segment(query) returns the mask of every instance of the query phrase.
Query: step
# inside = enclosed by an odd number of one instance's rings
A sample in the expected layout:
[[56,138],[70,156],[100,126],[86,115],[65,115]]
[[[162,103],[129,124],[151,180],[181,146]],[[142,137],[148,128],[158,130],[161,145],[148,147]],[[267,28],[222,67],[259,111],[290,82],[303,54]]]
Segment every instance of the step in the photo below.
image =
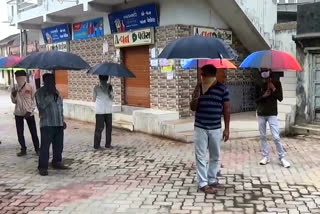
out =
[[320,135],[320,125],[314,124],[298,124],[300,125],[296,125],[292,126],[292,131],[294,134],[307,135]]
[[[281,78],[281,83],[284,84],[289,84],[287,83],[292,84],[297,84],[297,77],[293,76],[295,77],[287,77]],[[286,89],[284,88],[283,88],[284,90]]]
[[133,123],[133,116],[130,114],[124,113],[120,112],[122,113],[113,113],[113,121],[117,121],[121,120],[119,121],[124,121],[128,122]]
[[291,91],[287,90],[284,90],[283,93],[283,97],[292,97],[290,98],[295,97],[296,97],[296,89],[294,90],[289,90]]
[[297,89],[296,88],[297,84],[295,83],[283,83],[282,86],[283,90],[289,91],[293,91]]
[[164,121],[163,124],[164,125],[168,127],[167,129],[169,129],[174,132],[192,131],[194,128],[194,120],[193,118],[190,118],[186,119],[182,119],[176,120]]
[[285,104],[279,103],[278,104],[278,112],[285,113],[291,113],[293,109],[293,107],[294,106]]
[[284,97],[282,102],[281,103],[281,104],[292,105],[296,105],[297,101],[297,98],[295,97],[292,98],[288,97]]
[[116,120],[112,122],[112,126],[116,128],[123,129],[131,131],[134,131],[134,127],[133,123],[126,121],[118,120]]

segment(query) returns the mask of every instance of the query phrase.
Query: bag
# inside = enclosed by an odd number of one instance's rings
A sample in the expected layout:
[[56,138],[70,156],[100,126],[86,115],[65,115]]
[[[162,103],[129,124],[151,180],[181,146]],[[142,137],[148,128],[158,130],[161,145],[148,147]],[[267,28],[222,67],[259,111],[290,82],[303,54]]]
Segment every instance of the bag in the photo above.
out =
[[198,107],[199,98],[201,94],[201,84],[198,84],[195,88],[194,93],[193,91],[192,99],[189,105],[190,105],[191,112],[192,111],[196,111]]

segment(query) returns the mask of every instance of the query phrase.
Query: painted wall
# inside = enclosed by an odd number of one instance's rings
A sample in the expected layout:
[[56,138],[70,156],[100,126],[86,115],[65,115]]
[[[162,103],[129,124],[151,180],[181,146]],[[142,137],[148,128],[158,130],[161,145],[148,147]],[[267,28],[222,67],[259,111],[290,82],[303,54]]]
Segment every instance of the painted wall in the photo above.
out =
[[227,29],[228,27],[224,22],[211,8],[211,7],[206,0],[196,0],[198,1],[190,0],[137,0],[129,3],[125,5],[124,4],[116,8],[119,10],[134,7],[145,4],[150,3],[158,3],[160,6],[160,26],[164,26],[176,24],[194,25],[214,27],[218,28]]
[[276,0],[236,0],[236,1],[260,33],[272,48],[274,46],[275,37],[274,26],[277,22],[277,4]]

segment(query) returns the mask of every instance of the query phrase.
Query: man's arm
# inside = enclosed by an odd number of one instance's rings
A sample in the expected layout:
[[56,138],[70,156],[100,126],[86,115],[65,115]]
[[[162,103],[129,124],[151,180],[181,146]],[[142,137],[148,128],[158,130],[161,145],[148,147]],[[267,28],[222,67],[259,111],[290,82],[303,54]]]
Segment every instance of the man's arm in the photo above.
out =
[[93,90],[93,102],[95,102],[97,97],[97,86],[95,86]]
[[274,84],[274,89],[272,90],[273,92],[272,91],[272,96],[277,99],[277,100],[281,102],[283,99],[283,95],[282,86],[280,81],[276,81]]
[[228,141],[230,132],[230,120],[231,106],[230,101],[228,88],[225,88],[225,93],[224,91],[222,102],[223,100],[223,112],[225,128],[223,134],[223,138],[225,142]]
[[44,94],[45,92],[38,90],[35,95],[36,101],[37,106],[39,111],[42,111],[49,105],[54,101],[53,96],[48,94],[47,96],[44,96],[43,92]]

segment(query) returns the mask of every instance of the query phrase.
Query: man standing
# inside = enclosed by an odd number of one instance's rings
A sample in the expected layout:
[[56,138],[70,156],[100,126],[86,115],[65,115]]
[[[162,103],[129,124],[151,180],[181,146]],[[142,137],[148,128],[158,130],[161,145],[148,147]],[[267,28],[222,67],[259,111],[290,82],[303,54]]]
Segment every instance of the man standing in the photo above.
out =
[[270,70],[265,70],[260,74],[263,80],[262,84],[256,86],[256,94],[257,112],[261,143],[263,159],[260,162],[261,165],[267,165],[270,161],[270,157],[266,133],[266,124],[269,123],[270,128],[278,154],[280,162],[285,168],[289,168],[290,164],[285,158],[285,152],[282,144],[280,138],[279,125],[277,117],[278,112],[277,109],[277,101],[282,101],[283,99],[282,89],[281,82],[277,80],[272,80]]
[[19,70],[15,72],[17,84],[17,88],[14,89],[11,94],[11,99],[15,106],[15,111],[14,111],[18,140],[21,146],[21,151],[16,156],[23,156],[27,154],[27,148],[25,143],[24,132],[24,119],[26,120],[31,134],[34,147],[36,153],[38,154],[39,150],[39,140],[38,138],[36,124],[34,116],[34,112],[36,104],[35,103],[35,89],[33,85],[29,83],[27,83],[26,79],[27,73],[23,70]]
[[63,102],[55,86],[55,78],[53,74],[48,73],[43,75],[44,86],[39,89],[36,94],[37,107],[39,111],[41,132],[41,144],[39,161],[39,165],[38,167],[40,175],[44,176],[48,175],[48,171],[49,151],[50,145],[52,142],[53,153],[52,166],[56,169],[68,169],[68,167],[64,166],[62,162],[62,158],[64,135],[64,129],[67,127],[64,121],[63,110]]
[[109,77],[105,76],[99,75],[100,84],[94,87],[93,98],[94,103],[95,101],[96,117],[96,123],[94,139],[94,149],[101,149],[100,142],[101,144],[101,135],[104,128],[104,123],[106,126],[106,138],[105,147],[108,148],[112,148],[111,144],[112,126],[112,107],[113,91],[112,87],[108,82]]
[[[216,68],[211,65],[205,65],[201,70],[202,83],[197,86],[193,94],[193,99],[190,105],[192,110],[196,110],[195,117],[195,136],[194,141],[195,147],[196,167],[199,189],[208,194],[214,194],[218,185],[217,174],[219,169],[220,159],[221,135],[221,121],[222,113],[224,116],[225,128],[223,134],[223,140],[226,141],[229,139],[230,109],[229,94],[227,87],[216,80]],[[207,168],[206,158],[207,148],[209,151],[209,163]]]

